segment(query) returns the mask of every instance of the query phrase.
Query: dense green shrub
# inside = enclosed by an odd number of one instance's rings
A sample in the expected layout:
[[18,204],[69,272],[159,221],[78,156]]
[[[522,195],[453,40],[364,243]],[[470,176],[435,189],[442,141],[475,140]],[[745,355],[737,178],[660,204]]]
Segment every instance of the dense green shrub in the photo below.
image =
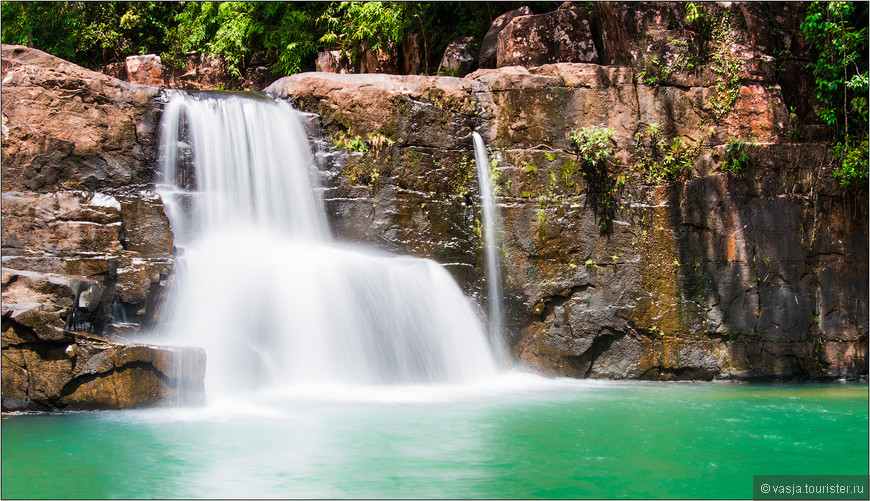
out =
[[642,173],[646,181],[653,184],[660,184],[672,182],[688,175],[699,152],[701,146],[693,146],[689,144],[684,144],[682,138],[676,137],[669,141],[664,136],[659,125],[652,123],[638,129],[634,139],[636,144],[638,156],[638,162],[634,165],[634,169]]
[[589,126],[581,129],[573,131],[571,135],[571,140],[578,153],[578,158],[582,164],[594,168],[601,164],[608,157],[612,154],[612,150],[610,142],[615,132],[613,128],[607,127]]

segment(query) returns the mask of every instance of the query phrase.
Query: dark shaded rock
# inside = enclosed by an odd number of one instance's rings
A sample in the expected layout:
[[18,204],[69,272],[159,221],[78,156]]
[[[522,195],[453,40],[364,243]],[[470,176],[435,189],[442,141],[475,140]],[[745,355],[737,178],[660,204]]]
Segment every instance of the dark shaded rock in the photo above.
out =
[[466,75],[475,69],[477,57],[477,51],[473,44],[473,37],[466,36],[460,37],[450,42],[446,48],[439,65],[438,73],[461,77]]
[[625,27],[617,15],[613,2],[594,2],[593,7],[593,18],[595,25],[595,41],[601,64],[606,65],[628,66],[632,63],[631,46]]
[[529,67],[561,62],[580,63],[598,63],[599,59],[592,34],[589,16],[583,9],[561,10],[544,14],[514,17],[498,35],[497,67],[520,65]]
[[342,73],[351,73],[352,69],[349,62],[346,57],[342,57],[340,51],[334,50],[332,51],[323,51],[318,54],[315,64],[315,71],[319,72]]
[[532,14],[531,9],[525,5],[520,8],[510,11],[499,16],[494,20],[482,41],[480,50],[479,61],[480,68],[496,68],[497,62],[498,38],[499,34],[512,19],[519,16],[527,16]]
[[359,63],[359,73],[379,73],[394,74],[398,73],[398,59],[397,48],[394,43],[390,43],[387,47],[383,48],[373,49],[369,47],[363,47],[361,53]]
[[118,62],[114,63],[111,63],[103,67],[101,71],[106,74],[112,77],[122,80],[127,80],[127,75],[126,62]]
[[410,75],[414,75],[419,74],[425,70],[424,63],[427,59],[421,40],[421,36],[416,33],[412,33],[405,36],[401,46],[401,70],[403,74]]

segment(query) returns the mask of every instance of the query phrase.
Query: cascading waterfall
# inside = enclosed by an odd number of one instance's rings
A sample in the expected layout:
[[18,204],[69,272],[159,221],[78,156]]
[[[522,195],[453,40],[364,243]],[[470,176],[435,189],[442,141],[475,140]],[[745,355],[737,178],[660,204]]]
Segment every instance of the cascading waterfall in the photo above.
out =
[[487,286],[489,309],[489,319],[488,330],[489,338],[495,352],[503,357],[503,318],[501,268],[499,239],[498,235],[500,226],[492,183],[489,160],[483,138],[476,132],[472,132],[473,139],[477,174],[481,199],[483,222],[483,234],[485,249]]
[[167,101],[161,126],[163,167],[161,192],[179,249],[177,294],[166,330],[175,342],[204,347],[207,355],[206,390],[211,394],[288,384],[316,382],[362,384],[467,382],[495,375],[496,364],[480,319],[449,273],[433,261],[345,247],[333,242],[325,217],[313,159],[299,114],[287,102],[211,93],[177,94]]

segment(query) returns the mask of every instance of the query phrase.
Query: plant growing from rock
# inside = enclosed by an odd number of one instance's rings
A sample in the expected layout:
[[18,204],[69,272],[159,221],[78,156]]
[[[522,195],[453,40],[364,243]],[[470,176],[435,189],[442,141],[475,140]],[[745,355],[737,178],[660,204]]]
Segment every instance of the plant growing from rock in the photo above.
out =
[[640,128],[635,135],[635,141],[640,158],[633,168],[642,173],[646,181],[653,184],[660,184],[672,182],[688,175],[699,152],[700,146],[692,146],[688,144],[684,144],[682,138],[676,137],[669,141],[664,136],[658,123],[646,124],[646,129]]
[[603,163],[612,153],[610,146],[610,142],[615,132],[613,128],[607,127],[589,126],[581,129],[573,131],[571,135],[571,141],[578,154],[578,159],[584,164],[594,168]]
[[593,211],[598,219],[600,233],[607,233],[612,231],[611,223],[614,217],[615,209],[614,193],[616,188],[616,180],[609,171],[606,164],[613,151],[611,147],[611,141],[615,132],[613,128],[607,127],[589,126],[572,132],[571,139],[574,148],[577,153],[577,164],[587,183],[587,200],[592,205]]
[[721,168],[723,171],[736,172],[749,167],[750,158],[748,154],[748,150],[752,144],[737,138],[729,137],[726,146],[726,158]]
[[729,12],[725,11],[713,24],[711,30],[711,35],[713,46],[710,69],[718,75],[713,91],[710,97],[710,103],[717,117],[723,117],[728,113],[739,95],[741,85],[740,74],[743,68],[743,63],[731,53],[731,47],[737,41],[731,26],[731,17]]

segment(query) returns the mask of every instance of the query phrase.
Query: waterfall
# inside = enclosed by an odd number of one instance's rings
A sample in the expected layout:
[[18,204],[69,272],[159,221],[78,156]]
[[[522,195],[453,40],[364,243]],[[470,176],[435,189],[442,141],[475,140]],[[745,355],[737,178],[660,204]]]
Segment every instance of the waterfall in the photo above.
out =
[[207,356],[206,391],[213,395],[295,383],[392,384],[465,382],[492,376],[497,368],[482,324],[470,302],[446,270],[431,260],[387,254],[342,245],[332,240],[320,195],[318,175],[299,114],[287,102],[213,93],[175,94],[166,103],[161,126],[162,178],[159,185],[178,248],[178,288],[166,328],[173,342],[204,347]]
[[477,174],[482,205],[482,214],[483,236],[485,248],[487,291],[488,293],[489,312],[488,333],[490,341],[496,353],[502,355],[504,349],[503,344],[503,317],[500,249],[498,237],[500,226],[491,179],[490,164],[485,145],[482,138],[477,132],[473,132],[473,137]]

